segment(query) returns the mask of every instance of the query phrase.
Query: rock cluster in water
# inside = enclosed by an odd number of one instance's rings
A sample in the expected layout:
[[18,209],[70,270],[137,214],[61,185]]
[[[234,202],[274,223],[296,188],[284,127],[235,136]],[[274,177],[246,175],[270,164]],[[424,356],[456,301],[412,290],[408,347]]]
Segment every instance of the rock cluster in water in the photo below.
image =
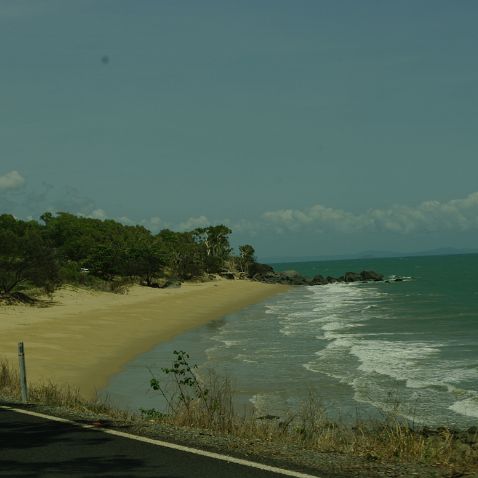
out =
[[252,279],[261,282],[275,284],[298,285],[322,285],[340,282],[346,283],[357,282],[383,281],[385,276],[372,270],[368,271],[363,271],[359,273],[355,272],[347,272],[338,278],[330,276],[325,277],[319,274],[310,279],[306,278],[294,270],[279,272],[274,271],[273,267],[266,264],[254,263],[249,267],[248,276]]

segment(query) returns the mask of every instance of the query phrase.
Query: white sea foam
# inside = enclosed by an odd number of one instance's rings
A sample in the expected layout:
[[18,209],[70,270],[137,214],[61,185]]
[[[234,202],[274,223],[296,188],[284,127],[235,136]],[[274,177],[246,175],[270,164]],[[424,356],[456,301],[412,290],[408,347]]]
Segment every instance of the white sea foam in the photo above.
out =
[[[214,352],[215,360],[228,356],[245,367],[249,366],[257,367],[257,363],[270,364],[282,364],[285,352],[292,367],[296,356],[305,371],[312,373],[311,380],[329,380],[320,378],[320,373],[352,387],[354,401],[371,404],[383,411],[394,411],[395,404],[390,398],[391,391],[399,391],[403,404],[400,409],[401,415],[419,422],[428,423],[444,419],[451,423],[460,423],[460,412],[463,416],[465,404],[468,416],[473,416],[472,402],[467,395],[461,395],[460,387],[465,381],[478,382],[478,370],[469,362],[447,361],[442,350],[446,345],[435,340],[417,339],[415,334],[409,331],[397,331],[385,324],[382,320],[396,318],[388,298],[390,294],[371,284],[365,286],[358,284],[332,284],[324,286],[310,287],[295,291],[264,307],[264,325],[257,334],[251,338],[250,331],[244,336],[242,328],[226,329],[215,339],[221,343],[222,351]],[[275,394],[258,394],[251,400],[258,411],[269,413],[283,406],[285,397]],[[378,323],[381,330],[371,330],[372,323]],[[279,336],[274,339],[271,335],[272,330]],[[299,345],[304,343],[304,348],[298,352]]]
[[[376,289],[360,287],[356,284],[335,283],[323,286],[314,286],[308,287],[309,294],[300,301],[296,302],[292,307],[288,301],[283,304],[277,304],[274,311],[280,319],[281,328],[280,332],[286,336],[302,335],[307,336],[316,335],[318,330],[324,331],[346,329],[357,326],[357,323],[369,320],[372,316],[367,313],[367,302],[384,295]],[[285,306],[282,310],[281,305]]]
[[327,331],[345,330],[365,326],[365,324],[361,323],[353,323],[345,324],[342,322],[332,322],[325,324],[322,328],[322,330]]
[[415,280],[413,277],[409,276],[401,276],[391,275],[387,277],[387,280],[393,280],[391,281],[398,279],[402,281],[411,281]]
[[475,396],[462,400],[456,401],[450,406],[448,408],[456,413],[469,417],[473,417],[478,418],[478,394],[475,393]]
[[238,340],[224,340],[222,341],[227,348],[229,348],[233,346],[238,345],[242,343],[242,341]]
[[358,368],[365,372],[374,372],[389,376],[398,380],[401,380],[415,377],[418,370],[419,362],[429,356],[438,354],[440,350],[436,343],[432,345],[428,343],[420,342],[386,341],[384,340],[365,340],[355,343],[351,348],[350,353],[356,356],[359,360],[361,364]]
[[233,358],[236,360],[238,360],[247,363],[259,363],[259,361],[257,360],[252,359],[249,355],[242,354],[238,354]]
[[[359,402],[369,403],[382,410],[399,412],[405,418],[426,424],[433,424],[438,418],[452,425],[461,425],[461,421],[451,414],[444,413],[448,409],[454,412],[473,417],[478,408],[478,399],[462,399],[470,393],[454,386],[465,381],[477,382],[478,378],[478,371],[471,360],[455,361],[440,359],[440,352],[444,344],[433,342],[377,340],[370,337],[381,334],[359,334],[343,333],[356,324],[348,324],[341,328],[339,323],[331,323],[322,327],[325,331],[323,338],[330,340],[327,346],[316,353],[318,359],[304,364],[304,368],[312,372],[323,373],[351,386],[354,391],[354,399]],[[398,410],[394,408],[397,404],[390,398],[393,389],[401,390],[398,402],[402,402]],[[450,406],[451,397],[462,398]],[[352,357],[357,361],[355,366],[351,361]],[[400,383],[404,384],[405,388],[399,387]]]
[[286,336],[290,336],[294,335],[294,331],[290,330],[286,327],[284,327],[278,330],[282,334]]
[[[460,423],[453,411],[464,413],[465,407],[469,416],[474,416],[474,402],[461,400],[450,406],[450,401],[459,391],[453,386],[465,380],[478,381],[478,371],[469,364],[440,359],[441,350],[444,344],[436,341],[425,341],[413,340],[411,332],[381,332],[353,333],[354,329],[364,327],[371,318],[384,318],[388,316],[377,302],[383,294],[372,289],[350,288],[341,284],[329,288],[325,293],[317,291],[311,301],[318,316],[310,321],[308,325],[318,327],[317,339],[326,340],[328,345],[316,352],[316,358],[301,365],[310,372],[325,374],[351,386],[354,391],[354,399],[359,402],[368,403],[385,411],[392,411],[396,405],[391,399],[390,391],[399,386],[402,402],[399,412],[402,416],[423,423],[434,423],[438,416],[452,425]],[[405,340],[396,340],[400,337],[408,338]],[[443,413],[450,408],[449,415]]]

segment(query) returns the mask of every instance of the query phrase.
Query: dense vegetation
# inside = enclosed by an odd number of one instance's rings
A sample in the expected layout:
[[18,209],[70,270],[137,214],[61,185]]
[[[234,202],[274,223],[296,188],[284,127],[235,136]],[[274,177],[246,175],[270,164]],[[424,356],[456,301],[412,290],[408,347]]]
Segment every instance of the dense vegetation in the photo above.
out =
[[50,293],[62,283],[78,283],[89,285],[101,282],[110,284],[136,281],[147,286],[158,286],[158,279],[188,280],[227,271],[246,271],[254,261],[254,249],[249,244],[239,247],[239,256],[234,256],[229,241],[230,230],[227,226],[219,225],[196,229],[186,232],[178,232],[165,229],[156,234],[141,226],[127,226],[113,220],[102,220],[77,216],[62,212],[57,214],[44,213],[39,221],[23,221],[6,214],[0,216],[0,297],[20,297],[25,288],[38,287]]

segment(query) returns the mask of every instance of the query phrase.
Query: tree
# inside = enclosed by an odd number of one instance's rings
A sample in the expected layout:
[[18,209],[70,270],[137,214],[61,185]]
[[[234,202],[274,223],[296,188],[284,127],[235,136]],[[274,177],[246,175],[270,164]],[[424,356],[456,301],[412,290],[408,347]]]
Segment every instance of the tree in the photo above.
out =
[[224,266],[225,262],[229,257],[232,250],[229,243],[229,236],[232,232],[231,229],[223,225],[218,225],[216,226],[210,226],[206,228],[198,228],[193,231],[193,236],[197,242],[203,246],[205,251],[205,256],[204,260],[206,271],[212,273],[219,272]]
[[73,261],[81,265],[93,252],[97,245],[105,242],[104,237],[103,225],[101,220],[79,217],[69,213],[59,212],[55,217],[50,213],[46,213],[41,216],[41,220],[45,223],[45,234],[57,250],[59,258],[64,262]]
[[116,275],[120,275],[124,268],[126,257],[125,250],[118,243],[109,242],[111,243],[98,245],[86,260],[85,264],[92,274],[97,276],[105,280],[111,280]]
[[43,289],[48,292],[52,292],[59,282],[58,267],[54,249],[42,233],[41,227],[35,222],[29,222],[19,221],[9,215],[1,215],[0,220],[0,295],[8,296],[26,284],[30,283]]
[[[221,224],[184,232],[177,232],[166,229],[155,235],[142,226],[127,226],[115,221],[89,218],[65,212],[52,213],[46,212],[40,217],[41,221],[20,221],[9,215],[0,215],[0,294],[6,294],[29,284],[51,289],[60,282],[59,275],[64,281],[83,282],[88,271],[91,280],[96,276],[108,281],[120,277],[138,277],[148,285],[152,285],[155,278],[164,275],[175,276],[181,279],[191,279],[207,273],[221,272],[231,261],[237,263],[238,259],[231,256],[231,248],[229,242],[230,228]],[[242,261],[245,268],[253,258],[253,246],[243,246]]]
[[152,238],[135,243],[127,250],[126,267],[125,274],[131,276],[140,276],[148,286],[151,286],[155,277],[159,275],[166,263],[167,257],[167,253],[162,242],[156,238]]
[[253,246],[246,244],[239,246],[239,267],[242,272],[248,272],[250,265],[256,262],[255,253]]
[[177,276],[182,279],[189,279],[201,276],[205,270],[204,260],[205,256],[205,252],[204,245],[197,241],[196,235],[192,232],[177,232],[166,229],[157,234],[157,238],[162,242],[165,253],[166,264],[171,274]]

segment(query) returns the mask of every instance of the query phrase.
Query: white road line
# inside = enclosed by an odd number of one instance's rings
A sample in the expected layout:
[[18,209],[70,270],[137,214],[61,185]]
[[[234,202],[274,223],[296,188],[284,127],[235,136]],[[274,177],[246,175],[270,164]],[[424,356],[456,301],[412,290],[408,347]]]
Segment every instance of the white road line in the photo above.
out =
[[167,442],[139,436],[119,431],[81,423],[66,419],[27,410],[0,405],[0,408],[18,413],[29,415],[49,420],[72,425],[85,429],[91,429],[112,435],[130,439],[154,445],[177,450],[214,459],[237,464],[296,478],[321,478],[317,475],[312,475],[267,465],[263,464],[203,450]]

